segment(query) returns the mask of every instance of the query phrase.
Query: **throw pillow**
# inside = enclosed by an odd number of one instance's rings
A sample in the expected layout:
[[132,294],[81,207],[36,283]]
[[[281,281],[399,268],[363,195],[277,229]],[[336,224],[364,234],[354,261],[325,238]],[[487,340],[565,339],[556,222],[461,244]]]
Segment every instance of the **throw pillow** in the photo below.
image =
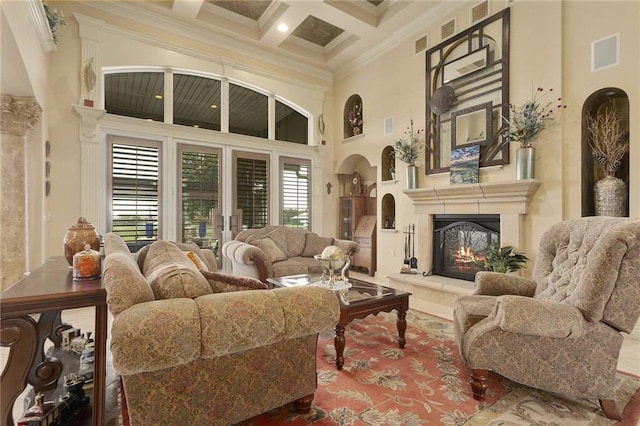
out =
[[239,276],[230,274],[206,271],[201,271],[202,275],[207,279],[214,293],[218,293],[232,291],[249,290],[268,289],[267,285],[259,280],[251,277]]
[[103,271],[103,282],[107,291],[107,304],[110,311],[113,315],[117,315],[135,304],[152,301],[154,300],[154,295],[151,289],[131,255],[123,253],[113,253],[104,258]]
[[332,245],[333,241],[333,237],[321,237],[314,233],[308,233],[305,237],[305,247],[302,256],[305,257],[310,257],[321,254],[324,249],[328,246]]
[[269,232],[267,236],[273,240],[281,251],[287,256],[288,252],[287,241],[286,235],[283,229],[279,228]]
[[193,242],[186,243],[172,242],[183,251],[190,251],[197,255],[207,267],[207,269],[212,269],[213,265],[210,265],[206,257],[203,253],[199,246]]
[[192,262],[196,267],[198,270],[203,271],[207,271],[209,270],[206,264],[192,251],[184,251],[187,256]]
[[174,244],[168,241],[160,240],[151,244],[144,262],[143,273],[150,285],[156,299],[187,298],[193,298],[212,293],[211,288],[206,280],[185,253]]
[[265,253],[272,263],[279,261],[286,260],[287,256],[285,255],[271,238],[267,237],[252,241],[250,244],[255,246],[261,249]]

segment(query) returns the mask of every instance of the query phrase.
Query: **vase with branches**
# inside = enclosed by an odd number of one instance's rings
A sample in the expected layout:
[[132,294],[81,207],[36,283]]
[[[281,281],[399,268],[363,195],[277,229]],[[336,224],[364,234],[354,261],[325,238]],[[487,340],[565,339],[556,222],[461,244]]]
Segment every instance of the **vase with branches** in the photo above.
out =
[[588,142],[591,148],[594,160],[604,173],[605,177],[597,182],[594,187],[595,215],[626,216],[627,192],[626,183],[615,176],[623,160],[629,149],[629,132],[622,128],[622,119],[617,110],[616,105],[613,101],[603,107],[600,112],[586,117]]
[[425,145],[422,139],[424,132],[422,129],[415,130],[413,121],[411,118],[410,124],[404,132],[405,136],[397,139],[394,142],[392,155],[399,160],[408,164],[407,171],[407,185],[408,189],[414,189],[417,184],[417,179],[416,162],[420,156]]

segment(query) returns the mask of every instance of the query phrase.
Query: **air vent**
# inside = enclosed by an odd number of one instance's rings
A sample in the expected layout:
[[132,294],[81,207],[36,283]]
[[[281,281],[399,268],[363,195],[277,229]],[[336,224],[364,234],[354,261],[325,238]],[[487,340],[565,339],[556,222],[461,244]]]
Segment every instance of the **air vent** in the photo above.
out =
[[387,136],[392,134],[393,132],[393,117],[388,117],[384,119],[384,135]]
[[449,37],[455,33],[455,19],[452,19],[441,26],[441,39],[445,39]]
[[423,52],[427,50],[427,37],[426,35],[416,40],[415,41],[415,54],[417,54]]
[[619,63],[619,33],[618,33],[602,39],[592,42],[592,71],[597,71],[606,68],[618,65]]
[[480,21],[485,18],[489,16],[489,7],[488,0],[482,2],[471,8],[470,12],[471,16],[471,23],[475,23]]

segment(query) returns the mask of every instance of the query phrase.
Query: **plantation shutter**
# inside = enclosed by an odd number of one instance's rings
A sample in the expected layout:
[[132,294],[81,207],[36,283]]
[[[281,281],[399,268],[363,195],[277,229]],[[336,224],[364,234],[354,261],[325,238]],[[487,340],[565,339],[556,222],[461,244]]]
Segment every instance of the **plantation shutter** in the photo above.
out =
[[137,251],[140,247],[158,238],[159,210],[159,169],[160,161],[158,143],[153,142],[149,144],[133,145],[117,143],[111,143],[111,231],[121,236],[133,251]]
[[269,202],[268,157],[263,155],[247,156],[244,155],[236,157],[235,166],[236,208],[242,210],[242,222],[243,228],[250,229],[264,227],[269,223]]
[[181,192],[180,196],[182,204],[181,211],[182,215],[182,241],[191,241],[194,237],[203,239],[212,238],[211,215],[211,210],[219,206],[220,180],[219,176],[220,164],[220,156],[218,151],[200,147],[180,145],[180,170]]
[[305,228],[309,229],[310,207],[309,201],[310,191],[310,161],[287,158],[281,158],[280,164],[281,186],[281,224],[293,227]]

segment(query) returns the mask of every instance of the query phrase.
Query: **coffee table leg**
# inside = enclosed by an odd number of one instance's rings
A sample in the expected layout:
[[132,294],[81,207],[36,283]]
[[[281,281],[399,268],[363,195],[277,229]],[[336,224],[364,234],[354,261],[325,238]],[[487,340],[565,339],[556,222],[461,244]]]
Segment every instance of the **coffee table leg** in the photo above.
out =
[[337,325],[334,330],[335,330],[334,345],[336,352],[336,366],[338,370],[342,370],[344,364],[344,360],[345,336],[345,327],[340,327],[342,326]]
[[397,315],[397,323],[396,321],[399,337],[398,342],[399,348],[403,349],[406,343],[405,334],[406,329],[407,325],[406,320],[406,311],[398,310]]

